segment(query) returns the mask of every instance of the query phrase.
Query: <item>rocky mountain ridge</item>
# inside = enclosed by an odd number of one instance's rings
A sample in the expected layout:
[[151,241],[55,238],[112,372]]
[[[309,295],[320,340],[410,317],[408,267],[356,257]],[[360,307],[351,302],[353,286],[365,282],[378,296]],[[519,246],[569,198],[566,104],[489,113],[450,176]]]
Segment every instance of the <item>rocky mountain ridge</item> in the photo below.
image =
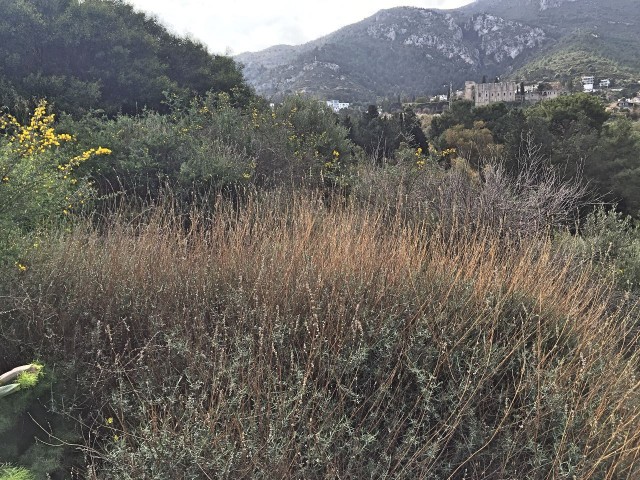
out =
[[[244,66],[245,76],[258,92],[270,98],[276,98],[286,93],[303,92],[326,98],[339,98],[344,101],[368,100],[381,96],[419,94],[440,89],[450,83],[460,88],[466,79],[509,75],[546,52],[553,51],[554,46],[573,32],[572,26],[562,27],[557,23],[580,6],[578,30],[593,22],[591,9],[601,9],[594,0],[479,0],[467,6],[454,10],[423,9],[412,7],[400,7],[380,11],[371,17],[301,46],[275,46],[260,52],[240,54],[236,57]],[[602,19],[606,31],[617,32],[620,28],[610,24],[613,14]],[[636,0],[610,0],[609,5],[630,5]]]

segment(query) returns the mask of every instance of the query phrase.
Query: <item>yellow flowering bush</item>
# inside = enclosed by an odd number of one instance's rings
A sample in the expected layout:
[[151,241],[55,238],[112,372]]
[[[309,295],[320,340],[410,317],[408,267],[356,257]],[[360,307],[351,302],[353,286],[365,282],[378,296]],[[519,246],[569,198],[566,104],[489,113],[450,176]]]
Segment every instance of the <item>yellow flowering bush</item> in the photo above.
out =
[[92,148],[77,155],[71,154],[64,144],[72,144],[76,139],[69,134],[56,132],[54,125],[55,115],[48,112],[47,101],[41,101],[35,109],[28,122],[23,124],[10,114],[0,115],[0,264],[13,264],[20,272],[27,269],[26,262],[20,259],[26,256],[25,244],[32,248],[37,242],[27,241],[27,237],[38,234],[43,228],[77,209],[91,196],[92,190],[89,180],[77,175],[76,169],[91,157],[111,154],[110,150],[102,147]]

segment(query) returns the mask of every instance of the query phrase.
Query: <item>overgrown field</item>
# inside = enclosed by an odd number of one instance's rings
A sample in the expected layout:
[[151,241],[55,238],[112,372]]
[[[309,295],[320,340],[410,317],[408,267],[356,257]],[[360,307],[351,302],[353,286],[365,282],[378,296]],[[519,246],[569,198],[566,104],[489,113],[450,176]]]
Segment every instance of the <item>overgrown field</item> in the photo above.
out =
[[0,316],[4,353],[0,369],[33,358],[47,358],[47,368],[56,372],[57,384],[39,401],[83,423],[73,449],[83,451],[81,476],[106,479],[263,478],[606,479],[637,478],[640,441],[640,399],[637,311],[591,263],[542,233],[522,237],[500,229],[412,220],[380,207],[330,201],[323,195],[281,192],[250,195],[242,205],[220,199],[212,210],[179,214],[169,206],[153,207],[134,217],[123,213],[66,230],[34,252],[29,270],[18,273],[8,298],[11,308]]
[[[275,105],[251,91],[233,59],[209,54],[202,44],[173,36],[155,21],[120,1],[39,1],[0,2],[0,257],[0,480],[361,479],[611,480],[640,478],[640,369],[638,296],[640,292],[640,128],[636,112],[607,108],[600,98],[581,93],[530,105],[500,103],[479,107],[460,99],[425,125],[400,99],[333,112],[322,102],[295,94]],[[633,84],[620,95],[636,96]]]

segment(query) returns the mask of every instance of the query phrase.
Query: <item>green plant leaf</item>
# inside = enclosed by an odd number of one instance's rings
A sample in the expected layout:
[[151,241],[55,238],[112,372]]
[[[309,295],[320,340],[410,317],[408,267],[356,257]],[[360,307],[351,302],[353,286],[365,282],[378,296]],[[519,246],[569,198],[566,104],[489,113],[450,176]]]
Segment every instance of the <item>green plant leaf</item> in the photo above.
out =
[[0,398],[10,395],[10,394],[20,390],[21,388],[20,384],[15,383],[13,384],[6,385],[4,386],[0,386]]

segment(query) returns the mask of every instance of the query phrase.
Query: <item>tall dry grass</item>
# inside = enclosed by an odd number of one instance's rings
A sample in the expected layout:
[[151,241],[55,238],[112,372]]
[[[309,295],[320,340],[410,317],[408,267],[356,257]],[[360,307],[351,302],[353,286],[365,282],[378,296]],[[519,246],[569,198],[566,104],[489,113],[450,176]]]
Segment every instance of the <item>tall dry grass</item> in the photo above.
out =
[[79,379],[91,475],[97,478],[264,478],[611,479],[637,478],[640,437],[637,313],[631,306],[614,304],[610,285],[597,279],[590,266],[556,251],[547,237],[512,238],[486,229],[457,225],[454,242],[451,228],[390,219],[382,209],[345,206],[330,209],[320,197],[276,193],[250,199],[241,210],[221,201],[208,218],[194,211],[188,221],[160,207],[143,220],[115,218],[99,230],[85,225],[51,243],[33,263],[15,294],[13,317],[1,319],[4,338],[17,340],[9,356],[41,354],[73,367]]

